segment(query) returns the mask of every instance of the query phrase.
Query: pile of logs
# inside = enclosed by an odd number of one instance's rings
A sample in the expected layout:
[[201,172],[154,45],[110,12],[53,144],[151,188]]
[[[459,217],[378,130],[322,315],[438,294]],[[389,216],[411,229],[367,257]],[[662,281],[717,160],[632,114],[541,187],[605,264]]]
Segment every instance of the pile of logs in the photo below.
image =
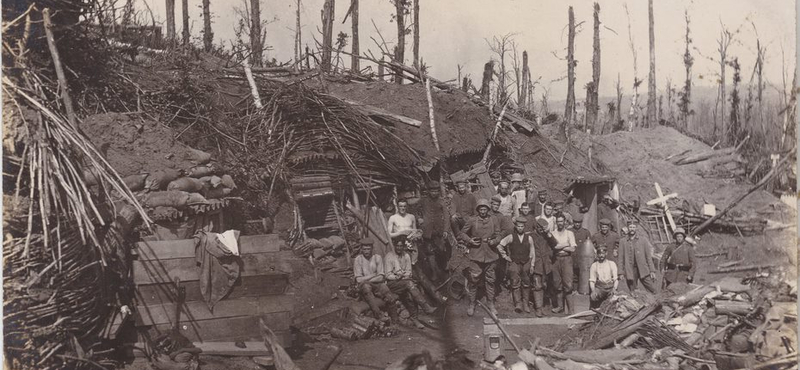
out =
[[745,175],[746,171],[744,166],[747,162],[742,155],[738,153],[739,150],[749,138],[748,135],[744,140],[734,147],[716,150],[712,150],[698,154],[690,155],[690,150],[669,158],[674,164],[679,166],[708,161],[709,169],[705,170],[701,170],[696,173],[705,178],[732,178]]

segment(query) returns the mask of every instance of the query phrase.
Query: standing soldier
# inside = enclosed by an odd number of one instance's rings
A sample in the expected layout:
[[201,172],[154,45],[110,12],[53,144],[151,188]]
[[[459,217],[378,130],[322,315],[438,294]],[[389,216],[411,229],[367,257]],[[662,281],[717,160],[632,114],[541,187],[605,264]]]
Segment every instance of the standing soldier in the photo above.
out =
[[[595,259],[595,251],[593,247],[589,247],[587,251],[585,243],[591,238],[591,232],[587,229],[583,227],[583,214],[578,212],[573,217],[572,229],[578,249],[577,253],[573,254],[573,265],[574,271],[577,271],[578,289],[584,288],[588,287],[589,271],[591,265]],[[580,293],[586,293],[584,291]]]
[[472,193],[467,191],[467,184],[465,180],[456,181],[456,188],[457,192],[453,194],[451,202],[452,214],[450,221],[453,233],[458,233],[465,224],[467,219],[475,216],[475,209],[477,205],[477,199]]
[[618,259],[619,252],[618,251],[620,237],[616,232],[611,230],[612,222],[606,218],[602,218],[599,222],[599,232],[594,234],[591,239],[595,248],[599,248],[599,246],[606,246],[610,256],[608,259],[614,262],[619,266]]
[[488,202],[484,199],[480,199],[476,208],[478,216],[468,220],[458,237],[468,245],[467,256],[470,262],[464,270],[468,278],[467,293],[469,300],[469,304],[467,312],[468,316],[473,316],[477,297],[477,286],[482,282],[485,287],[487,305],[492,313],[496,315],[497,313],[494,303],[495,294],[495,272],[496,262],[499,258],[495,248],[499,240],[499,231],[493,217],[489,215],[490,208]]
[[544,206],[544,210],[542,215],[536,217],[538,221],[538,219],[542,219],[548,223],[548,229],[551,233],[556,230],[556,218],[553,214],[554,208],[551,202],[547,202]]
[[686,230],[678,226],[674,232],[675,244],[667,246],[663,254],[660,265],[664,271],[663,275],[664,279],[664,288],[675,282],[693,282],[693,278],[696,270],[696,263],[694,247],[685,240]]
[[495,222],[498,227],[499,237],[503,237],[511,233],[513,229],[513,223],[511,218],[503,214],[500,209],[502,202],[502,198],[498,195],[494,195],[491,199],[491,209],[489,213]]
[[433,181],[428,184],[428,198],[423,198],[420,202],[420,207],[423,222],[421,226],[422,232],[423,244],[419,253],[419,258],[429,270],[430,278],[436,282],[440,281],[442,275],[446,269],[449,252],[445,237],[446,213],[442,202],[440,196],[439,182]]
[[530,309],[528,305],[530,284],[530,276],[533,271],[533,264],[536,258],[533,239],[525,233],[525,226],[528,220],[524,217],[514,217],[514,232],[505,237],[499,242],[498,249],[500,254],[508,263],[508,272],[511,282],[511,292],[516,313],[520,313],[524,310],[526,313],[530,313]]
[[620,276],[620,280],[625,280],[629,290],[632,293],[637,290],[639,281],[641,281],[646,290],[652,293],[656,293],[655,270],[652,258],[652,247],[647,239],[636,234],[638,227],[638,221],[634,218],[628,219],[628,236],[620,241],[619,256],[620,265],[618,268]]
[[498,189],[498,193],[494,196],[499,197],[501,201],[499,208],[499,212],[506,216],[510,217],[513,215],[514,205],[512,199],[510,186],[507,181],[504,180],[499,183]]
[[547,193],[545,189],[538,190],[537,198],[532,207],[532,213],[536,216],[544,216],[545,205],[548,203]]
[[511,192],[512,210],[513,216],[519,216],[519,210],[522,205],[523,204],[527,203],[527,191],[522,185],[525,179],[523,175],[519,173],[515,173],[511,176],[512,194]]
[[574,307],[572,294],[573,286],[573,262],[572,255],[576,250],[576,244],[574,235],[571,230],[566,229],[566,221],[564,215],[562,214],[556,217],[557,230],[551,233],[556,240],[556,244],[553,249],[555,256],[553,268],[553,282],[556,293],[555,306],[551,309],[555,313],[560,313],[565,311],[565,305],[568,314],[574,313]]
[[533,302],[536,316],[541,317],[545,316],[543,309],[544,303],[544,294],[545,284],[552,269],[551,265],[552,261],[552,249],[558,244],[548,229],[549,227],[548,223],[541,218],[536,221],[536,231],[530,234],[533,240],[535,248],[535,259],[533,265],[533,272],[531,282],[533,293]]

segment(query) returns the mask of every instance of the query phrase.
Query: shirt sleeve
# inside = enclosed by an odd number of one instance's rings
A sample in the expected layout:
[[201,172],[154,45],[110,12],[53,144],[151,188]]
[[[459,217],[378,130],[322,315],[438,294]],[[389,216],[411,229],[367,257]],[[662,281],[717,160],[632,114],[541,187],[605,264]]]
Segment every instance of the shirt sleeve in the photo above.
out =
[[577,247],[576,239],[575,236],[574,232],[570,231],[571,232],[567,233],[568,237],[568,245],[573,247]]
[[697,265],[695,258],[695,252],[693,246],[687,246],[688,248],[688,261],[691,266],[689,272],[689,276],[693,278],[696,271]]
[[385,277],[385,273],[383,261],[381,256],[379,255],[375,255],[375,256],[377,259],[376,263],[377,267],[376,275],[384,275]]
[[498,251],[503,258],[509,257],[508,256],[508,254],[505,248],[512,240],[512,235],[508,235],[501,239],[498,245]]
[[353,267],[354,271],[354,275],[356,282],[361,282],[361,279],[362,281],[364,277],[364,273],[363,271],[361,262],[358,256],[355,260]]
[[617,280],[618,275],[618,271],[616,263],[613,261],[609,261],[611,267],[612,275],[612,280]]
[[390,280],[395,280],[399,278],[395,272],[398,270],[396,263],[397,261],[393,254],[387,254],[384,263],[385,268],[386,278]]

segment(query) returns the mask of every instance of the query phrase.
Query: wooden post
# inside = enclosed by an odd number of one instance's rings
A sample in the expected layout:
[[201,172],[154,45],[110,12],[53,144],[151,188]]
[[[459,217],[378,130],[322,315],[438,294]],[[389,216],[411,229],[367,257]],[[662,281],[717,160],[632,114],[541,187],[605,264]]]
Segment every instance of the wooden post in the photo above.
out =
[[44,8],[42,13],[47,41],[50,53],[53,60],[59,85],[60,85],[61,95],[69,123],[74,127],[78,129],[78,125],[71,98],[69,94],[69,89],[56,45],[54,35],[51,28],[53,27],[49,8]]
[[167,39],[170,44],[174,41],[176,36],[175,19],[175,0],[166,0],[166,27]]
[[203,22],[203,37],[204,49],[207,53],[211,51],[213,47],[213,34],[211,26],[210,0],[202,0]]
[[414,0],[413,11],[413,21],[414,25],[413,34],[413,59],[414,57],[413,65],[415,69],[420,69],[419,61],[420,63],[419,56],[420,30],[420,26],[419,13],[420,12],[419,3],[420,0]]
[[351,71],[355,73],[360,73],[360,58],[356,57],[360,54],[359,35],[359,0],[352,0],[351,11],[351,16],[352,40],[351,51],[353,55],[351,58]]
[[[397,45],[395,49],[394,61],[400,64],[404,64],[405,42],[405,20],[404,16],[405,12],[405,5],[407,0],[394,0],[396,13],[397,35]],[[394,80],[396,84],[403,84],[403,72],[399,68],[395,68],[395,73]]]
[[569,22],[568,26],[567,71],[567,80],[568,84],[564,118],[559,127],[558,138],[561,141],[566,141],[568,126],[571,127],[574,119],[573,114],[575,110],[575,94],[574,90],[575,76],[575,67],[576,63],[574,57],[575,22],[574,13],[573,9],[570,5],[568,12],[568,18]]
[[325,0],[322,12],[322,27],[323,25],[322,34],[322,56],[321,64],[322,70],[326,72],[330,71],[332,64],[331,62],[332,58],[332,45],[333,23],[335,4],[335,0]]
[[653,0],[648,0],[649,28],[649,55],[650,63],[649,67],[648,84],[647,117],[647,127],[654,127],[657,123],[656,89],[656,72],[654,23],[654,19]]
[[189,23],[188,0],[182,0],[181,5],[182,3],[182,45],[187,46],[190,40]]
[[480,93],[481,98],[488,103],[490,102],[490,82],[492,81],[493,69],[493,61],[491,60],[485,64],[482,79],[482,83]]
[[587,117],[587,124],[591,129],[593,131],[598,131],[596,127],[600,109],[599,104],[599,96],[601,68],[600,31],[599,33],[600,26],[599,15],[600,9],[599,5],[596,1],[594,4],[593,19],[593,32],[594,30],[593,39],[592,76],[592,81],[591,100],[587,99],[586,115]]
[[263,46],[261,42],[261,28],[260,5],[260,0],[250,0],[251,9],[250,30],[251,62],[251,65],[255,67],[261,67],[263,58]]

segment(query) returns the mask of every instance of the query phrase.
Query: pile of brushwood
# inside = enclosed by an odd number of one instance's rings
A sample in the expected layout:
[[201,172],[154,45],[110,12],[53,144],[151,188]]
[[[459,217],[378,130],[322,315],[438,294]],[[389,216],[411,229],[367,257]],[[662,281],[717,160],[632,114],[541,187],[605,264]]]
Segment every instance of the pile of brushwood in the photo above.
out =
[[566,353],[592,353],[592,358],[561,358],[562,362],[556,362],[554,367],[565,369],[577,362],[585,368],[662,368],[701,369],[713,365],[719,370],[769,367],[774,369],[797,368],[797,322],[796,302],[797,298],[797,284],[781,268],[742,278],[726,277],[707,285],[677,283],[671,285],[656,297],[640,295],[636,297],[625,295],[616,295],[591,312],[595,320],[570,331],[553,349]]
[[[3,194],[4,214],[3,271],[4,355],[12,368],[47,369],[98,367],[114,365],[106,358],[113,348],[103,347],[100,337],[112,313],[122,279],[128,273],[122,260],[124,237],[139,218],[147,220],[147,216],[121,178],[79,129],[80,122],[76,112],[84,112],[84,89],[69,90],[63,70],[81,71],[81,66],[62,64],[74,60],[76,51],[89,60],[96,54],[85,42],[73,50],[57,46],[57,39],[69,43],[85,39],[78,26],[69,23],[86,4],[77,0],[52,3],[55,9],[37,8],[36,3],[25,9],[4,6],[3,23],[5,47],[3,51]],[[83,175],[89,169],[95,176],[95,184],[88,183]],[[59,50],[69,51],[59,56]]]

